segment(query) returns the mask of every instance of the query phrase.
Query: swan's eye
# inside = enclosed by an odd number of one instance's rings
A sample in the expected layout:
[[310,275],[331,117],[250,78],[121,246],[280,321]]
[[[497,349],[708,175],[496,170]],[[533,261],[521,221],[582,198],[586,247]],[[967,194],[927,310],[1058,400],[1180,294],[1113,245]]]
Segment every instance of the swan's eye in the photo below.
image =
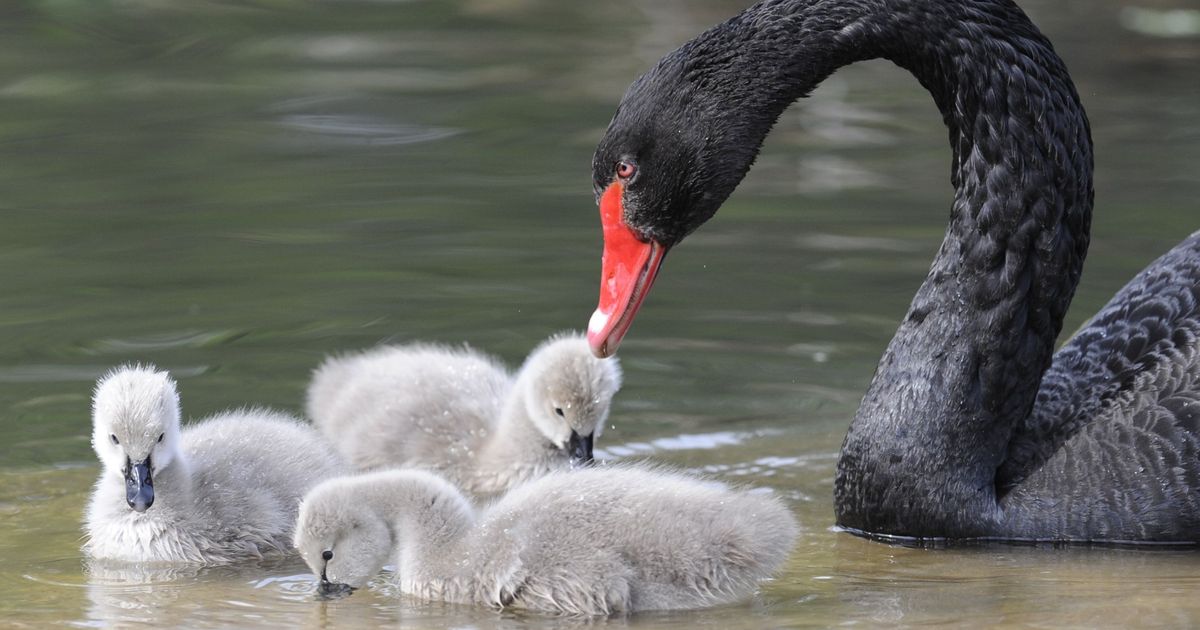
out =
[[563,409],[560,407],[555,407],[554,410],[555,414],[559,416],[560,417],[565,417],[565,413]]
[[119,445],[120,444],[118,439],[116,435],[114,434],[110,434],[110,438],[111,442],[115,445]]
[[326,561],[330,561],[333,557],[333,551],[328,549],[322,552],[322,558]]
[[637,172],[637,166],[630,161],[622,160],[616,164],[616,175],[623,180],[627,180],[633,177]]
[[166,433],[160,433],[160,435],[157,440],[158,443],[161,443],[163,441],[165,434]]

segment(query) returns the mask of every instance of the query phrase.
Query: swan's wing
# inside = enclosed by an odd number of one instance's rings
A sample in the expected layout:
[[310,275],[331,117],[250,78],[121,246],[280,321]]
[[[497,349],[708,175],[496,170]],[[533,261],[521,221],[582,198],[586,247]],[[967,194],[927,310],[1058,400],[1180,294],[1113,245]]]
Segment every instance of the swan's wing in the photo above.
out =
[[1056,354],[1043,380],[1030,418],[1016,428],[1007,459],[998,472],[998,485],[1007,502],[1049,508],[1047,496],[1067,504],[1048,510],[1075,521],[1091,517],[1114,518],[1113,527],[1131,536],[1127,526],[1164,526],[1163,521],[1192,524],[1191,538],[1200,537],[1196,519],[1200,519],[1200,234],[1196,232],[1138,274]]

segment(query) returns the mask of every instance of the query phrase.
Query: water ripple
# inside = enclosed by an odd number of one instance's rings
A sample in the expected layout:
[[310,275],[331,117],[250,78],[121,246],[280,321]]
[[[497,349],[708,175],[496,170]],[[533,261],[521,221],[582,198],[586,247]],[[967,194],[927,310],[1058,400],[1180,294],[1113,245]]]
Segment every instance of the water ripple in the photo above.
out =
[[750,439],[783,433],[781,431],[768,429],[749,432],[738,432],[726,431],[697,434],[681,434],[676,436],[655,439],[647,442],[632,442],[595,449],[596,456],[614,458],[651,454],[663,451],[708,450],[741,444]]
[[252,582],[252,588],[257,590],[271,587],[277,589],[283,599],[293,601],[305,601],[311,599],[317,594],[318,582],[317,577],[310,573],[301,573],[291,575],[273,576]]
[[1131,31],[1151,37],[1170,38],[1182,38],[1200,35],[1200,10],[1190,9],[1171,9],[1165,10],[1132,6],[1122,7],[1119,17],[1120,25]]
[[[114,366],[108,365],[99,366],[93,365],[63,365],[41,364],[4,367],[0,367],[0,383],[70,382],[89,381],[94,381]],[[198,376],[205,373],[209,370],[208,366],[172,367],[171,372],[175,378]]]
[[245,336],[249,331],[233,329],[201,330],[192,329],[126,338],[106,338],[82,345],[83,350],[93,353],[126,353],[181,348],[199,348],[223,345]]
[[786,469],[818,467],[823,467],[836,460],[839,454],[831,452],[789,457],[770,456],[759,458],[749,462],[742,462],[730,464],[708,464],[697,469],[706,473],[733,476],[744,476],[748,475],[765,476],[773,476],[779,471]]
[[318,135],[339,143],[384,146],[405,145],[440,140],[459,134],[460,130],[450,128],[388,122],[365,116],[354,116],[334,114],[293,114],[283,116],[279,121],[279,125],[295,130]]
[[821,251],[834,251],[838,252],[859,251],[869,251],[903,253],[919,251],[919,247],[911,242],[896,238],[857,236],[815,233],[797,237],[796,242],[801,249]]

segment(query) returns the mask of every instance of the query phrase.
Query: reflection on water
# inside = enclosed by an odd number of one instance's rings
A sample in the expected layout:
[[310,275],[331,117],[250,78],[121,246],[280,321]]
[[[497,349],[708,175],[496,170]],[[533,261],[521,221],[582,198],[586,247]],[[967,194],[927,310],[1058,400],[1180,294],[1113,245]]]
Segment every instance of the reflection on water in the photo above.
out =
[[267,561],[234,567],[157,567],[141,565],[117,565],[88,561],[84,563],[88,605],[83,617],[75,625],[154,625],[162,627],[194,627],[198,625],[259,625],[269,622],[278,612],[268,603],[272,600],[295,603],[300,608],[314,601],[317,582],[297,557],[286,560]]
[[[185,405],[198,416],[247,403],[299,410],[306,377],[325,353],[417,339],[470,343],[514,361],[553,331],[582,327],[595,305],[600,236],[588,177],[592,149],[629,81],[671,47],[744,6],[741,0],[506,1],[173,3],[136,1],[0,3],[0,367],[0,619],[13,625],[201,627],[268,626],[559,627],[565,620],[410,601],[382,581],[340,601],[316,601],[313,580],[297,559],[177,573],[87,566],[79,555],[81,510],[98,468],[88,445],[90,389],[97,375],[123,361],[151,361],[187,380]],[[826,627],[836,625],[1194,626],[1200,622],[1200,552],[1006,547],[931,550],[891,547],[833,531],[831,490],[838,447],[873,369],[937,247],[950,201],[945,130],[927,94],[888,63],[868,63],[841,72],[783,116],[750,176],[714,221],[677,248],[621,350],[627,380],[599,446],[605,458],[651,459],[725,481],[777,492],[793,507],[805,531],[783,574],[748,604],[699,613],[657,613],[602,623],[650,627]],[[1192,7],[1176,4],[1025,2],[1073,71],[1097,141],[1097,199],[1091,257],[1065,330],[1073,330],[1141,266],[1199,227],[1200,153],[1200,49]]]

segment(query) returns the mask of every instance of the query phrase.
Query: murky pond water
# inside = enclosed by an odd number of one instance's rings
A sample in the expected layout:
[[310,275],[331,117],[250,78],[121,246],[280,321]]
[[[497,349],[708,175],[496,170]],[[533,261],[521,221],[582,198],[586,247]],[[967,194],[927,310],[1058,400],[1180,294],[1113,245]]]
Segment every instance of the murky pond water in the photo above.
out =
[[[466,627],[559,625],[562,620],[408,601],[381,587],[335,602],[314,602],[312,581],[298,560],[134,576],[86,565],[79,552],[81,511],[98,468],[88,445],[90,387],[102,370],[126,360],[150,361],[176,372],[188,417],[253,402],[298,411],[307,374],[327,352],[411,339],[467,341],[514,361],[554,330],[584,327],[596,301],[600,238],[590,182],[590,153],[626,84],[659,55],[742,5],[730,0],[567,3],[552,0],[328,1],[32,0],[0,4],[0,591],[0,620],[11,626],[248,627],[258,625]],[[698,613],[647,614],[605,623],[651,627],[775,627],[857,625],[1188,626],[1200,623],[1200,552],[1006,547],[948,550],[898,549],[832,531],[831,487],[837,448],[877,360],[938,245],[950,200],[946,138],[933,104],[910,77],[882,62],[842,71],[784,117],[754,171],[719,216],[675,251],[621,352],[627,380],[602,445],[608,457],[649,457],[731,481],[770,487],[787,498],[806,530],[785,571],[751,603]],[[1025,5],[1070,65],[1093,123],[1097,146],[1097,203],[1092,254],[1066,329],[1073,329],[1141,266],[1200,226],[1200,43],[1195,2],[1029,1]],[[1182,29],[1162,25],[1169,9],[1182,9]]]

